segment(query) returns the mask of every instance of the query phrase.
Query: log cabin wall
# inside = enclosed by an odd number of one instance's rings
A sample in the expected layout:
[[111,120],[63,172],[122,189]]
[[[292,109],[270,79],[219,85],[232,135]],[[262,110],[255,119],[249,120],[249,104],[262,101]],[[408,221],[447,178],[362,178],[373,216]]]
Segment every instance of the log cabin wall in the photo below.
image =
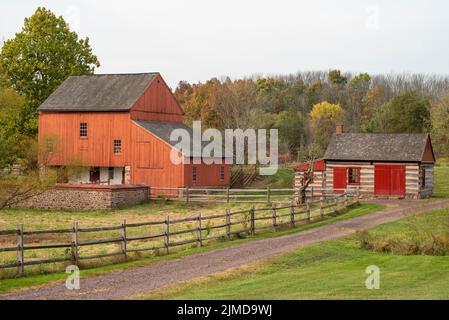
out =
[[327,190],[333,190],[334,172],[334,168],[360,168],[360,185],[348,185],[347,189],[352,191],[359,189],[361,195],[369,197],[375,195],[375,165],[401,165],[405,166],[405,196],[408,198],[417,198],[430,196],[432,194],[433,186],[433,165],[426,165],[426,184],[428,180],[432,187],[429,186],[424,192],[421,190],[420,177],[420,165],[416,163],[382,163],[360,162],[337,162],[327,161],[326,166],[325,185]]
[[[420,186],[420,194],[422,198],[432,196],[434,187],[434,165],[432,164],[422,164],[419,172],[420,174],[419,180]],[[423,176],[424,173],[424,178]]]
[[[325,187],[325,171],[315,171],[313,175],[313,179],[312,181],[306,189],[307,195],[314,198],[323,196],[323,192],[322,191]],[[295,172],[294,183],[294,188],[299,190],[302,186],[303,181],[305,172],[303,171],[297,171]]]

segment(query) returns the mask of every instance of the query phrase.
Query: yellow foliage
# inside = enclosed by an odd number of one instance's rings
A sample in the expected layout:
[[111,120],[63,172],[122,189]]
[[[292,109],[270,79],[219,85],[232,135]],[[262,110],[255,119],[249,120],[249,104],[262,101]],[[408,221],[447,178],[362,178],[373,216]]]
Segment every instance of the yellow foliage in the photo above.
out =
[[321,119],[325,119],[326,118],[334,121],[338,121],[341,120],[343,114],[343,110],[339,104],[332,104],[326,101],[322,102],[314,105],[310,113],[310,117],[313,123],[315,123]]

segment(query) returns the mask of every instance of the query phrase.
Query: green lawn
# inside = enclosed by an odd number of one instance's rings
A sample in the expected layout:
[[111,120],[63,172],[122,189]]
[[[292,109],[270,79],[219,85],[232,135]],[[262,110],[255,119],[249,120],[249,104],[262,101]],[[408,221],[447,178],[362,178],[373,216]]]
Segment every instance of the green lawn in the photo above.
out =
[[[449,258],[442,256],[404,256],[377,253],[360,248],[360,244],[355,235],[341,240],[331,241],[292,252],[271,260],[261,265],[248,266],[238,271],[230,272],[162,290],[146,298],[171,299],[338,299],[449,299]],[[371,232],[380,237],[387,235],[396,237],[413,236],[417,225],[425,229],[440,229],[443,233],[449,217],[449,209],[432,212],[427,215],[415,216],[374,228]],[[368,290],[365,286],[366,275],[365,270],[370,264],[380,267],[380,290]]]
[[435,173],[434,171],[435,178],[435,182],[434,197],[441,198],[449,198],[449,166],[445,165],[441,165],[443,166],[435,166]]
[[[201,248],[190,248],[164,256],[157,256],[143,257],[139,260],[117,263],[116,264],[91,268],[81,270],[81,275],[84,277],[106,273],[111,271],[120,270],[146,265],[163,260],[179,258],[191,254],[209,251],[215,249],[226,247],[249,241],[286,235],[314,228],[338,221],[363,215],[384,209],[384,206],[375,204],[362,204],[338,216],[326,218],[322,220],[316,220],[309,224],[301,225],[297,227],[276,232],[268,231],[260,233],[253,237],[249,237],[225,242],[213,242],[206,246]],[[0,280],[0,293],[8,292],[12,290],[33,286],[51,283],[55,281],[59,281],[67,277],[66,273],[58,272],[50,273],[43,269],[41,274],[32,274],[25,277],[15,278],[9,278]]]

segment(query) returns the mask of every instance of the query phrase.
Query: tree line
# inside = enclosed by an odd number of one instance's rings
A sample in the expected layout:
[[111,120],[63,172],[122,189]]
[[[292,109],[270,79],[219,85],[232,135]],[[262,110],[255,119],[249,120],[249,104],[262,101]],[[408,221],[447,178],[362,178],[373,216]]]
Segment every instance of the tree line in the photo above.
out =
[[200,119],[205,127],[224,128],[279,128],[280,146],[280,153],[285,161],[300,161],[305,159],[313,152],[315,158],[323,155],[337,124],[344,124],[345,132],[390,133],[431,133],[434,143],[436,154],[447,157],[449,150],[449,77],[445,76],[416,74],[395,74],[379,75],[343,73],[339,70],[304,72],[287,75],[249,77],[232,81],[229,77],[213,78],[203,83],[192,84],[181,80],[175,91],[175,95],[185,110],[187,124]]

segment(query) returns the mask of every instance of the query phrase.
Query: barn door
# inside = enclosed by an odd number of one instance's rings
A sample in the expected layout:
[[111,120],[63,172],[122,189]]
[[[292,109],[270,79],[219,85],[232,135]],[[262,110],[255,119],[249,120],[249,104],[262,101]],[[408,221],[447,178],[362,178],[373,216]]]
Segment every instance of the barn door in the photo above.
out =
[[405,195],[405,166],[400,166],[392,165],[390,169],[391,171],[390,177],[391,177],[390,191],[390,195],[403,196]]
[[390,195],[401,196],[405,195],[405,166],[399,165],[375,165],[375,195]]
[[334,168],[333,171],[333,183],[334,193],[344,193],[347,186],[347,172],[346,168]]

